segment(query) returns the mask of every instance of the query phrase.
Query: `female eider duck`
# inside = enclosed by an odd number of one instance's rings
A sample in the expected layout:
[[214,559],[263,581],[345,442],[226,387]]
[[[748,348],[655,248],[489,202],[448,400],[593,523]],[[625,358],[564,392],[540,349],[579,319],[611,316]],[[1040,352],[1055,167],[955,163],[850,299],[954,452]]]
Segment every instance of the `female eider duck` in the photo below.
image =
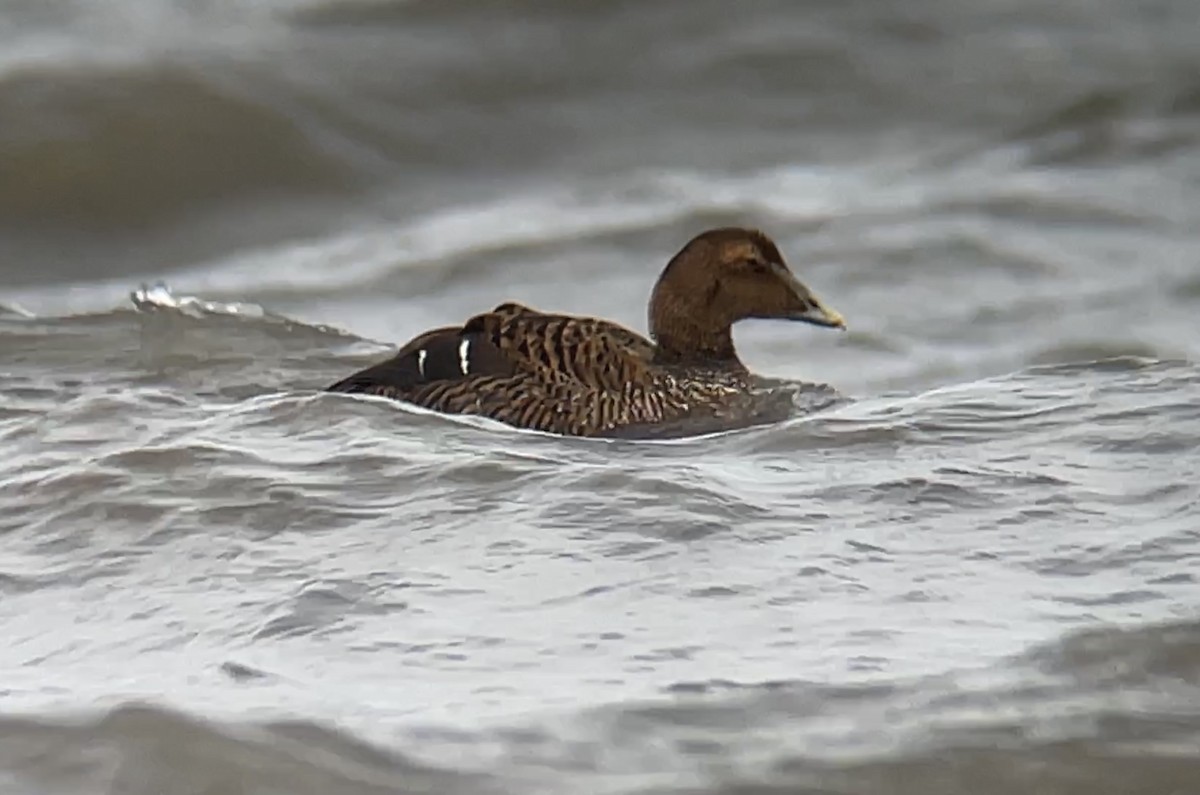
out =
[[759,230],[723,228],[703,232],[687,243],[668,263],[654,287],[649,304],[649,332],[653,342],[618,324],[595,318],[543,313],[516,303],[505,303],[458,326],[437,328],[417,336],[387,360],[356,373],[329,387],[331,391],[381,395],[445,413],[481,415],[518,427],[574,436],[647,436],[663,426],[739,427],[763,421],[763,394],[754,389],[755,379],[734,350],[731,326],[749,317],[800,321],[826,327],[845,328],[842,315],[821,303],[789,270],[774,242]]

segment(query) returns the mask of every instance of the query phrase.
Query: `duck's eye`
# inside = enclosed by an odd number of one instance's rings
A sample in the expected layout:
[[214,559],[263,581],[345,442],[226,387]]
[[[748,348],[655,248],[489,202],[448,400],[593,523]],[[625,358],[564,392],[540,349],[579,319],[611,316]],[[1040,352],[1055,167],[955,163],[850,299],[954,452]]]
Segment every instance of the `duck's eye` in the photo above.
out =
[[760,257],[753,257],[746,260],[746,263],[750,270],[757,273],[769,273],[772,269],[770,263]]

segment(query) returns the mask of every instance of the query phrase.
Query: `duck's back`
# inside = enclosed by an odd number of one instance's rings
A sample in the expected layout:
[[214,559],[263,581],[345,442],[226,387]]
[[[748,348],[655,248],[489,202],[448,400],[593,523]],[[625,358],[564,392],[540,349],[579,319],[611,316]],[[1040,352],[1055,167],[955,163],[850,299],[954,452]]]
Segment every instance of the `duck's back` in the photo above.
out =
[[620,426],[661,421],[686,409],[687,399],[669,392],[673,380],[653,365],[654,345],[649,340],[618,324],[596,318],[543,313],[519,304],[505,303],[458,326],[438,328],[415,337],[389,359],[354,374],[329,388],[334,391],[375,394],[405,401],[441,412],[482,415],[519,427],[572,435],[598,435]]

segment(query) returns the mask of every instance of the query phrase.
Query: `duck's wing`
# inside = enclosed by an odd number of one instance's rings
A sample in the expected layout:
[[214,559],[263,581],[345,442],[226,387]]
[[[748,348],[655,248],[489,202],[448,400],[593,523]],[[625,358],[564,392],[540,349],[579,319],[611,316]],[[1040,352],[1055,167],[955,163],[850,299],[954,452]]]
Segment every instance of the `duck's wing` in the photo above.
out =
[[[447,326],[430,330],[415,337],[399,349],[392,357],[353,374],[330,386],[328,391],[369,393],[400,399],[422,386],[447,381],[461,381],[471,377],[514,375],[517,363],[510,362],[503,352],[476,333],[467,333],[464,326]],[[498,305],[491,313],[506,318],[522,314],[541,314],[532,308],[513,302]]]
[[421,402],[421,395],[432,392],[445,396],[448,388],[465,394],[495,389],[501,379],[508,390],[520,382],[528,391],[561,392],[561,387],[580,387],[622,391],[628,384],[648,381],[653,344],[633,331],[601,319],[543,313],[520,304],[506,303],[468,320],[464,325],[437,328],[415,337],[389,359],[357,372],[329,387],[330,391],[370,393]]
[[514,312],[490,312],[472,318],[464,326],[464,333],[478,333],[488,347],[500,350],[518,371],[552,383],[571,382],[600,389],[623,390],[628,384],[648,381],[650,363],[654,348],[649,341],[625,327],[602,319],[528,311]]
[[513,375],[516,367],[502,352],[475,334],[467,335],[462,326],[448,326],[427,331],[412,339],[390,358],[359,371],[331,385],[328,391],[373,394],[405,399],[410,393],[424,385],[446,381],[460,381],[470,377]]
[[519,317],[522,322],[518,324],[524,332],[532,327],[536,327],[539,323],[533,318],[544,318],[570,325],[580,333],[598,340],[605,338],[599,345],[610,345],[626,349],[629,353],[647,361],[652,360],[655,346],[652,342],[643,336],[619,324],[598,318],[592,317],[546,313],[515,302],[507,302],[499,305],[487,314],[497,316],[503,324],[511,323]]

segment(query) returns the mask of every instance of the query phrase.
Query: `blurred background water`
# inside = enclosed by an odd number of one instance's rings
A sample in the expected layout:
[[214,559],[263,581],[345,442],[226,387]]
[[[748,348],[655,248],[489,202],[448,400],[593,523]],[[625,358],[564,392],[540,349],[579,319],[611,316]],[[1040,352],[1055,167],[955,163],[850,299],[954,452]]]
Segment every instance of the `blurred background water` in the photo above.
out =
[[[0,5],[0,779],[4,793],[960,793],[1187,793],[1200,791],[1200,370],[1200,6],[1192,0],[915,0],[550,2],[546,0],[8,0]],[[643,330],[645,298],[664,261],[694,232],[727,222],[760,226],[776,237],[796,272],[849,319],[846,335],[760,321],[736,329],[743,358],[761,374],[833,384],[852,400],[774,427],[669,443],[563,440],[316,390],[419,332],[505,300],[610,317]]]

